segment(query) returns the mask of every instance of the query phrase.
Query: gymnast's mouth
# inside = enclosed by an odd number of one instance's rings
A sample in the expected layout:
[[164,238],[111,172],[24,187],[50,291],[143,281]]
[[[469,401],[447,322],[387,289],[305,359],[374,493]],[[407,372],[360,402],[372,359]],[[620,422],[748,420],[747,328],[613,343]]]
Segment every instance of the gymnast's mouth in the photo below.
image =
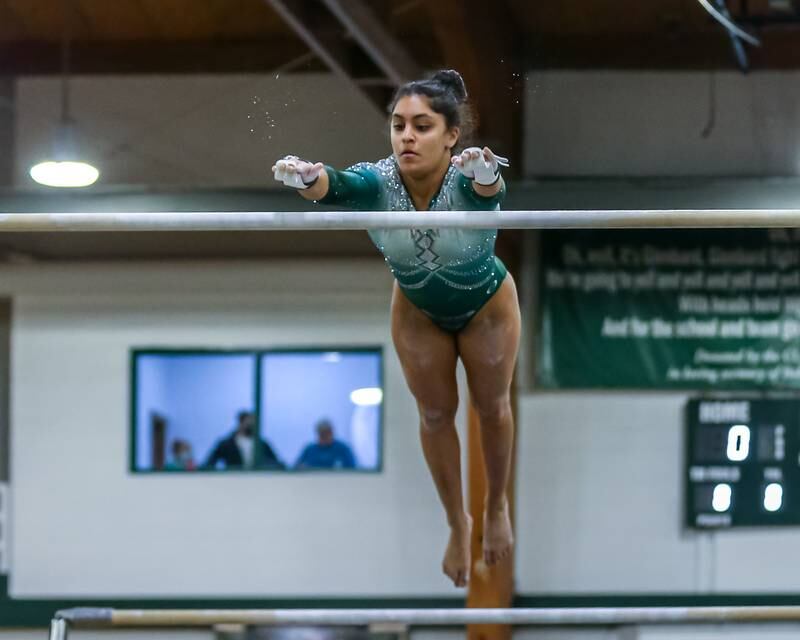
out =
[[419,155],[415,152],[408,150],[401,152],[401,157],[411,157]]

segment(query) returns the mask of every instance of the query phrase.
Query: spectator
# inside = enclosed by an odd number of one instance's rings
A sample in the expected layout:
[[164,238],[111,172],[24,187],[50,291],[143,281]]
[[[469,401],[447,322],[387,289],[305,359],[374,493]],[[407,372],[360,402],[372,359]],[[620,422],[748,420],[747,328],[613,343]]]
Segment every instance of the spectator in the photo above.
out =
[[164,466],[164,470],[177,471],[190,471],[196,468],[191,444],[187,441],[182,439],[174,439],[171,445],[171,461]]
[[218,441],[203,466],[207,468],[217,468],[221,462],[223,469],[250,469],[255,468],[278,469],[285,469],[285,465],[280,461],[270,446],[265,440],[256,437],[256,423],[255,414],[249,411],[240,411],[237,415],[237,425],[234,431],[228,436]]
[[346,444],[335,439],[332,423],[328,420],[323,418],[316,426],[317,442],[307,445],[295,465],[295,469],[309,469],[356,468],[355,459],[350,447]]

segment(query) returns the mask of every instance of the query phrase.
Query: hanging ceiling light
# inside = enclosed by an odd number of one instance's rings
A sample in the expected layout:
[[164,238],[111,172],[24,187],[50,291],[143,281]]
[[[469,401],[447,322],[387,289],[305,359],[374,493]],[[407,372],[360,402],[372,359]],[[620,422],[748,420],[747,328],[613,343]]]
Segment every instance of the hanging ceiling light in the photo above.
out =
[[92,185],[99,178],[99,171],[92,165],[80,159],[75,140],[75,125],[73,121],[62,117],[55,138],[51,158],[38,163],[30,168],[30,175],[39,184],[54,187],[83,187]]
[[65,16],[61,53],[62,71],[61,94],[61,109],[60,120],[54,141],[51,157],[31,167],[30,175],[35,182],[46,186],[64,188],[89,186],[95,183],[99,176],[99,172],[94,166],[82,159],[77,143],[75,122],[70,117],[69,67],[71,50],[69,9],[66,0],[63,4]]

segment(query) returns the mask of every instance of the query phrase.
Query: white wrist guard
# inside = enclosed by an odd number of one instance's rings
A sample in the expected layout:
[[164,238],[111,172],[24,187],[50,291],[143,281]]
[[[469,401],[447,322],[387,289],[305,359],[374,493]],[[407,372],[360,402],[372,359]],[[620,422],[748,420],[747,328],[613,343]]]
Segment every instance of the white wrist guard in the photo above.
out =
[[499,179],[499,166],[509,167],[508,159],[501,156],[495,155],[495,160],[491,161],[485,161],[482,149],[476,147],[472,147],[465,150],[469,152],[476,151],[480,152],[478,158],[465,161],[459,169],[462,174],[480,184],[486,186],[494,184]]
[[[274,176],[275,180],[281,182],[286,186],[297,189],[303,190],[308,188],[315,183],[321,173],[321,169],[315,169],[313,164],[301,160],[296,156],[289,155],[278,161],[275,166]],[[295,170],[291,172],[287,169],[290,163],[295,164]]]

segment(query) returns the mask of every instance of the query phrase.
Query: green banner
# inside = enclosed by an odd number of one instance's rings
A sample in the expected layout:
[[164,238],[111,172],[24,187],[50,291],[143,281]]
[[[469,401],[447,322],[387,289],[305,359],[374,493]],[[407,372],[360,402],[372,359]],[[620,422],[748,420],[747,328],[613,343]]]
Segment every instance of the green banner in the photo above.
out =
[[541,386],[555,388],[760,389],[800,388],[800,230],[739,229],[735,230],[551,231],[542,233],[541,304],[538,381]]

